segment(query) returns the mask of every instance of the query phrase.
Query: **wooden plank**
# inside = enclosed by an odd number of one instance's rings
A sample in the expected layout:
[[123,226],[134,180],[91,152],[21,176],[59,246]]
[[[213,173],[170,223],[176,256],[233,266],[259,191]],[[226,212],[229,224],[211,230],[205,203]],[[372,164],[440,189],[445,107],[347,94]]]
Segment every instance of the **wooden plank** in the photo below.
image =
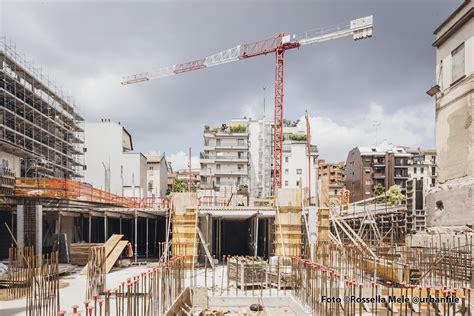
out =
[[127,245],[129,241],[124,240],[123,241],[119,241],[107,258],[106,261],[105,273],[109,273],[112,268]]
[[[105,257],[107,258],[117,244],[123,237],[125,235],[118,234],[114,234],[104,243],[105,253]],[[87,274],[87,269],[88,265],[86,265],[83,269],[80,274],[84,275]]]
[[198,233],[201,240],[201,243],[204,249],[210,264],[211,264],[212,268],[214,268],[214,260],[213,260],[208,248],[208,245],[204,238],[202,233],[198,225],[196,228]]

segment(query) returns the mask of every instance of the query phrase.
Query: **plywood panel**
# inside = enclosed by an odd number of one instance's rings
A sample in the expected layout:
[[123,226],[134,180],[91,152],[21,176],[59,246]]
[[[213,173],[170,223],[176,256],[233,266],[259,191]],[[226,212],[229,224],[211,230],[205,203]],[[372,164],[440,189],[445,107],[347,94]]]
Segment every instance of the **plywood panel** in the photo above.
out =
[[129,241],[124,240],[123,241],[119,241],[108,256],[106,260],[106,262],[105,273],[109,273],[112,268],[127,245]]

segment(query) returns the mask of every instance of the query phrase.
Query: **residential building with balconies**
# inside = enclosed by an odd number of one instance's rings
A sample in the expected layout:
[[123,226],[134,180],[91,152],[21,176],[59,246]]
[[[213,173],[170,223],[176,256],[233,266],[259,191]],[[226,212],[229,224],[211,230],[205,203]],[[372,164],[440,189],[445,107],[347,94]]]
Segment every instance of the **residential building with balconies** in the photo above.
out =
[[249,123],[249,119],[234,119],[228,124],[222,124],[222,127],[210,129],[207,125],[204,130],[204,150],[200,154],[200,163],[201,189],[222,192],[226,196],[231,194],[241,187],[248,187],[249,183],[249,132],[248,127]]
[[426,227],[426,214],[425,210],[426,206],[426,197],[429,190],[437,184],[438,168],[436,162],[436,149],[424,149],[408,147],[403,147],[407,153],[411,154],[410,164],[408,170],[409,178],[407,182],[406,200],[407,208],[407,229],[410,231],[423,231]]
[[344,174],[345,178],[344,182],[346,187],[351,193],[351,201],[355,202],[373,197],[375,188],[379,185],[388,190],[391,186],[396,185],[400,186],[402,193],[405,194],[409,177],[408,171],[411,155],[402,148],[368,147],[356,147],[350,151],[348,155]]
[[320,178],[324,176],[327,176],[329,180],[329,196],[330,198],[334,197],[339,198],[340,192],[344,186],[344,176],[345,162],[333,163],[328,163],[324,160],[320,159],[318,162],[318,177]]

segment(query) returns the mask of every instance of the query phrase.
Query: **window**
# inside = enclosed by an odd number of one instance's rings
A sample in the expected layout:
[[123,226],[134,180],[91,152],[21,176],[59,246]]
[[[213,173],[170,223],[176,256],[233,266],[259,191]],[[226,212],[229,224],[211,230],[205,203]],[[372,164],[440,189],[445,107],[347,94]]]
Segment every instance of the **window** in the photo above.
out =
[[371,180],[366,180],[365,183],[367,185],[371,185],[372,184]]
[[85,153],[87,152],[87,148],[85,146],[83,149],[84,154]]
[[289,161],[289,157],[285,157],[285,162],[288,163]]
[[87,170],[87,166],[85,165],[83,165],[83,170]]
[[288,186],[288,180],[285,181],[285,186]]
[[220,177],[216,177],[216,184],[219,185],[220,185]]
[[296,182],[296,186],[299,187],[300,186],[300,182],[298,179]]
[[414,172],[416,175],[417,171],[417,168],[415,166],[414,168]]
[[217,164],[216,167],[217,170],[220,170],[221,165],[219,164]]
[[451,55],[452,57],[452,82],[453,82],[464,76],[465,72],[465,58],[464,43],[462,43],[462,44],[452,51]]
[[289,171],[289,169],[285,169],[285,175],[288,175]]
[[155,167],[151,166],[150,165],[149,170],[154,170],[154,168]]
[[302,173],[302,169],[296,169],[296,173],[297,175],[301,175]]
[[424,167],[421,167],[420,170],[421,173],[424,173]]
[[220,146],[221,144],[221,139],[216,139],[216,146]]
[[243,169],[243,165],[242,164],[238,164],[238,170],[242,170]]

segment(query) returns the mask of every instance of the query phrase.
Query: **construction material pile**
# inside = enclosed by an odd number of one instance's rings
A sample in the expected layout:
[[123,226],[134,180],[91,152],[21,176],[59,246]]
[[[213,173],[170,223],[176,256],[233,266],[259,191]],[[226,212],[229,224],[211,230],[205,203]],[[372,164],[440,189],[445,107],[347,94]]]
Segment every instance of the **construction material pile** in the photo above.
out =
[[266,279],[266,262],[260,258],[256,257],[240,257],[236,256],[228,259],[228,270],[229,280],[236,282],[237,286],[242,288],[248,286],[257,286],[262,284]]
[[70,263],[74,265],[83,266],[85,266],[88,262],[89,254],[89,250],[90,248],[103,245],[102,243],[73,243],[70,247]]

